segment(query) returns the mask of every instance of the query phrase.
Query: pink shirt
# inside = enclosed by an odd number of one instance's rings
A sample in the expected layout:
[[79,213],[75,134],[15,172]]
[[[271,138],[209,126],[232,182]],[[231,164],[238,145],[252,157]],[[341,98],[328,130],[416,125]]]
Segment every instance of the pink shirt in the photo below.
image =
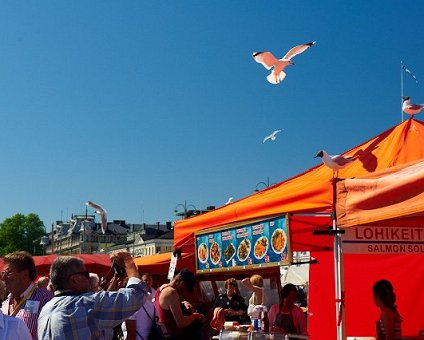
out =
[[[306,318],[304,313],[301,308],[295,305],[294,305],[291,313],[294,325],[298,333],[296,334],[307,335],[307,331]],[[271,307],[268,314],[270,329],[272,329],[274,323],[278,314],[279,314],[280,310],[280,306],[279,304],[275,304],[271,306]]]
[[[19,307],[19,311],[17,312],[16,317],[24,321],[28,328],[31,334],[33,339],[37,339],[37,325],[38,317],[43,306],[53,297],[53,293],[44,289],[39,288],[35,288],[25,302]],[[11,311],[11,295],[9,294],[8,298],[3,302],[2,306],[2,310],[5,315],[10,315]],[[33,287],[35,283],[31,283],[28,287],[21,295],[21,297],[25,296]]]

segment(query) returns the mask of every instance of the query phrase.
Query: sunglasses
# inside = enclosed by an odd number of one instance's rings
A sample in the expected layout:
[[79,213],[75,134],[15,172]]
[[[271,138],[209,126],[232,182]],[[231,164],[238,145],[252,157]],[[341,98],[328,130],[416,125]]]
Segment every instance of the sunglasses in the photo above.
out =
[[5,270],[0,273],[1,277],[9,277],[13,274],[17,272],[15,271],[11,271]]
[[87,271],[81,271],[73,273],[68,276],[68,280],[71,276],[78,275],[82,275],[87,278],[91,277],[89,276],[89,272]]

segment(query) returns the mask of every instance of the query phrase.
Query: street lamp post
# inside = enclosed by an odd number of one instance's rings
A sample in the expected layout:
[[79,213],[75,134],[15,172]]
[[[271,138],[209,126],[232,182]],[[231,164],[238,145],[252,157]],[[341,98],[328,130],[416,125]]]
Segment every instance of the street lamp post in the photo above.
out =
[[49,243],[49,238],[46,236],[42,236],[40,240],[40,245],[44,246],[43,247],[43,255],[45,255],[45,249],[46,247]]
[[[187,204],[186,200],[185,202],[184,200],[184,204],[179,204],[175,207],[174,212],[177,216],[182,216],[183,218],[184,219],[193,215],[196,215],[198,212],[197,208],[193,205],[191,204]],[[177,207],[182,207],[184,211],[180,212],[178,211]],[[192,207],[192,209],[191,210],[187,209],[189,208]]]
[[260,181],[262,182],[257,183],[254,191],[257,192],[261,191],[260,190],[258,187],[261,185],[265,187],[262,189],[265,189],[271,186],[272,185],[276,184],[275,183],[271,183],[270,185],[269,178],[268,176],[267,178],[267,182]]

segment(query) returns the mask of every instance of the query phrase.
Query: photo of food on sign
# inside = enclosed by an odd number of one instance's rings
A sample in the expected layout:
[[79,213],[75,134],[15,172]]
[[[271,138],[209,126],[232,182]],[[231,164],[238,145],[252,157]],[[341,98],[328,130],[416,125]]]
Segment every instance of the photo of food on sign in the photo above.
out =
[[248,239],[244,239],[244,240],[240,242],[238,249],[238,259],[243,262],[244,261],[247,259],[250,253],[251,244],[249,240]]
[[286,236],[283,230],[279,228],[274,231],[272,235],[272,247],[275,253],[280,254],[284,251],[286,244]]
[[217,265],[220,261],[221,254],[219,246],[217,242],[213,242],[210,249],[210,254],[211,262],[216,265],[216,263]]
[[199,247],[198,248],[198,258],[200,262],[205,263],[206,263],[208,256],[208,251],[207,247],[205,243],[201,243]]
[[257,259],[261,259],[266,255],[268,248],[268,241],[267,237],[263,236],[256,241],[254,249],[254,255]]
[[227,262],[231,261],[235,254],[235,248],[232,243],[229,243],[225,249],[224,252],[224,258]]

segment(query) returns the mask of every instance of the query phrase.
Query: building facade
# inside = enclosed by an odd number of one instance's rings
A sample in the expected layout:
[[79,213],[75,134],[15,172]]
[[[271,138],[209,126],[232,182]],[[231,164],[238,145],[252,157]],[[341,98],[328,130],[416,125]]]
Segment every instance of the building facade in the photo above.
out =
[[116,220],[107,223],[107,229],[105,234],[102,233],[100,223],[95,223],[95,215],[73,215],[69,221],[57,221],[52,226],[52,232],[48,236],[48,243],[45,247],[45,254],[85,254],[108,253],[117,250],[129,251],[134,256],[145,256],[167,251],[172,251],[173,239],[173,233],[171,221],[164,224],[157,223],[153,225],[141,224],[128,224],[123,220]]

